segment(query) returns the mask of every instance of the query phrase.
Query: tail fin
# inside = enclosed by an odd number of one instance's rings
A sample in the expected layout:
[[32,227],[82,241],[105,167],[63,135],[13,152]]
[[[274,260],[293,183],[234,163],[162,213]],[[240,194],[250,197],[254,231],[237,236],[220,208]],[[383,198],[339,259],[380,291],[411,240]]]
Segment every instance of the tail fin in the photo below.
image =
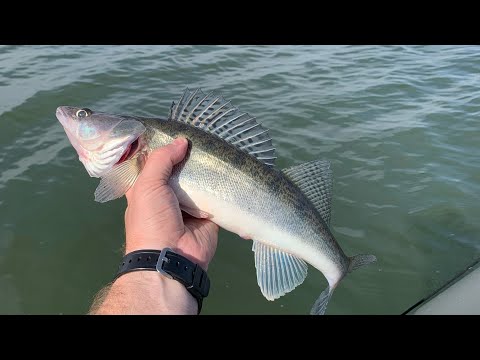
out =
[[[330,285],[321,293],[319,297],[314,304],[310,312],[310,315],[322,315],[325,313],[328,302],[331,297],[333,292],[337,285],[340,279],[332,285]],[[376,261],[376,257],[373,255],[356,255],[350,258],[350,263],[348,268],[348,272],[351,272],[356,269],[360,267],[371,263]]]
[[328,302],[333,293],[334,287],[332,287],[328,286],[320,295],[319,297],[314,304],[310,312],[310,315],[322,315],[325,313]]
[[375,256],[373,255],[356,255],[351,257],[350,258],[350,264],[348,270],[348,272],[352,272],[358,268],[376,261],[377,260]]

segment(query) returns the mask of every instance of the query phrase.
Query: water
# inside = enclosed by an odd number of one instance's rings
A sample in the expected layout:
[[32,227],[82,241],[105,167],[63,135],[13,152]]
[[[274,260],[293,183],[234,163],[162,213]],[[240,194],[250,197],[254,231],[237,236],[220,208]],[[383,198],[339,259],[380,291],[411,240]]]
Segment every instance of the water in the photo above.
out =
[[[480,256],[480,177],[479,152],[480,126],[480,47],[442,46],[340,47],[320,46],[193,46],[0,46],[0,313],[43,314],[86,314],[95,293],[112,279],[122,255],[124,199],[100,205],[92,200],[97,180],[89,178],[54,115],[57,105],[85,106],[95,110],[129,114],[166,116],[171,105],[187,86],[220,91],[236,105],[256,116],[272,133],[281,168],[320,158],[331,159],[334,175],[332,230],[347,254],[373,253],[379,262],[350,274],[338,287],[328,307],[327,314],[399,314],[450,279]],[[256,282],[251,243],[222,230],[217,253],[209,268],[213,288],[204,303],[203,314],[306,314],[326,283],[322,274],[312,267],[304,284],[273,303],[263,298]]]

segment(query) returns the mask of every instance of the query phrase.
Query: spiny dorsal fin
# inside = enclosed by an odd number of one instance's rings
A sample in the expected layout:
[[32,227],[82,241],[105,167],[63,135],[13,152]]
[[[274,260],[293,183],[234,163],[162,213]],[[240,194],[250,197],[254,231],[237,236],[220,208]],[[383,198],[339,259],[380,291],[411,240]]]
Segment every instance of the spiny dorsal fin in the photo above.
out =
[[332,186],[332,173],[329,161],[325,160],[317,160],[281,170],[303,191],[303,192],[319,212],[326,224],[329,225],[331,212]]
[[262,293],[266,299],[272,301],[291,291],[303,282],[307,274],[308,267],[304,260],[275,248],[254,240],[252,246],[252,250],[255,254],[255,264],[257,276],[257,281]]
[[173,102],[170,111],[169,120],[184,122],[209,132],[225,140],[245,152],[253,156],[267,165],[274,166],[275,157],[275,150],[267,130],[255,120],[255,118],[246,113],[241,112],[222,97],[211,93],[205,95],[201,89],[196,89],[191,91],[187,88],[177,103]]

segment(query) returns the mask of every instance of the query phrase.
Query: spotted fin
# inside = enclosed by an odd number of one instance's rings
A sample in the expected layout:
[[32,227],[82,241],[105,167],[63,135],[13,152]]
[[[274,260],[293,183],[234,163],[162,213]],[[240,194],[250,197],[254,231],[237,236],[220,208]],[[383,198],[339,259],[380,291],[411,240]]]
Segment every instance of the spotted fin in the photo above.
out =
[[273,167],[276,158],[275,151],[267,129],[258,123],[255,118],[246,113],[240,112],[237,108],[233,106],[221,96],[210,93],[206,95],[201,89],[196,89],[191,91],[187,88],[177,103],[173,102],[170,110],[169,119],[170,120],[183,122],[202,129],[219,137],[266,164]]
[[312,203],[319,212],[326,224],[329,226],[331,214],[332,188],[332,173],[329,161],[325,160],[318,160],[309,162],[288,168],[282,170],[302,191]]

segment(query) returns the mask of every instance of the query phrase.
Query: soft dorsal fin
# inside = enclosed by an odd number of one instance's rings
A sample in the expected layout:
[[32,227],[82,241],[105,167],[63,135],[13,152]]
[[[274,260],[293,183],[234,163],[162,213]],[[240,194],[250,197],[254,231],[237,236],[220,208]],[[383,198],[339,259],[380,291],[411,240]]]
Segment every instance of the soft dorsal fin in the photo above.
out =
[[329,161],[325,160],[318,160],[309,162],[288,168],[282,170],[287,177],[291,179],[303,192],[319,212],[326,224],[329,225],[331,212],[332,186],[332,173]]
[[255,120],[255,118],[246,113],[241,112],[222,97],[211,93],[205,95],[201,89],[196,89],[191,91],[187,88],[177,103],[173,102],[170,111],[169,120],[184,122],[209,132],[225,140],[245,152],[253,156],[267,165],[274,166],[275,157],[275,150],[267,130]]

